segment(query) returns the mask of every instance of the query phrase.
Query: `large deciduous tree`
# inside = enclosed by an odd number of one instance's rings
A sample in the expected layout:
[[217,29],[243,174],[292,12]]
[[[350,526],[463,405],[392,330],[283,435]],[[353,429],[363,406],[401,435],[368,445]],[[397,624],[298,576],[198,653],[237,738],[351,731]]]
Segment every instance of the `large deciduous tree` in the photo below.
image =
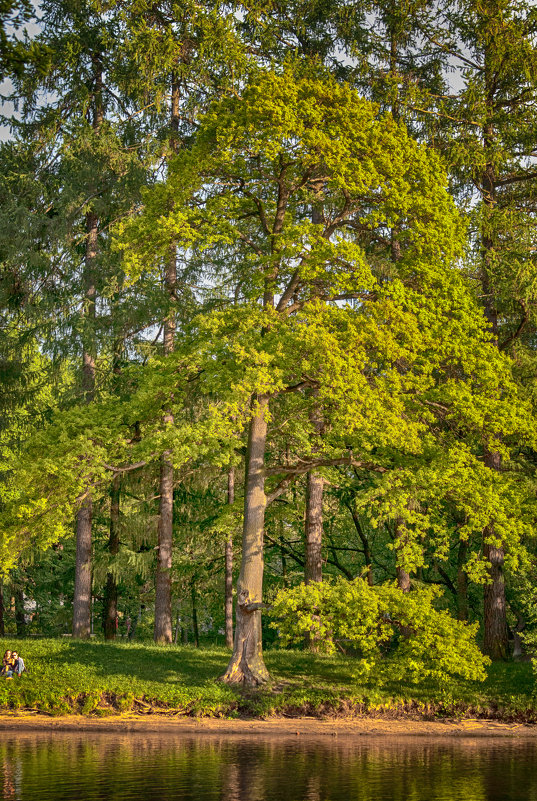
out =
[[[221,392],[249,389],[251,402],[246,459],[242,560],[237,589],[237,614],[234,650],[224,680],[261,684],[269,679],[262,655],[261,626],[265,508],[302,474],[327,465],[347,464],[382,474],[394,468],[394,453],[423,453],[428,437],[434,439],[435,407],[444,393],[457,409],[456,397],[472,399],[472,392],[496,393],[500,376],[509,383],[503,360],[491,354],[482,318],[460,274],[451,264],[460,251],[462,231],[437,156],[416,144],[390,116],[377,117],[377,108],[347,87],[290,68],[283,74],[257,73],[245,87],[241,98],[224,99],[204,117],[194,148],[176,161],[166,185],[155,191],[139,224],[144,231],[154,222],[154,236],[162,253],[170,237],[202,252],[222,286],[239,286],[240,303],[227,312],[213,313],[201,324],[212,355],[211,373],[219,376]],[[267,464],[266,453],[271,421],[287,397],[296,397],[294,417],[301,420],[293,462]],[[320,445],[312,436],[316,413],[321,413],[329,432]],[[483,365],[490,362],[485,390],[477,388],[476,363]],[[175,211],[162,222],[168,196],[175,198]],[[399,259],[392,259],[395,241]],[[310,208],[318,209],[314,223]]]

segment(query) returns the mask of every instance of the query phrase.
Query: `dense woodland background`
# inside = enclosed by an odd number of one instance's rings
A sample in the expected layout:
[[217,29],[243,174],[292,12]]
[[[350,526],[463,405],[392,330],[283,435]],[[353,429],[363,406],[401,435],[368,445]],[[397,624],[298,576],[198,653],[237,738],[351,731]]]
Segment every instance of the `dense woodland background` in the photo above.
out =
[[[463,621],[477,623],[477,639],[492,658],[519,656],[537,634],[536,449],[537,197],[537,9],[523,0],[412,0],[249,3],[54,0],[40,4],[30,38],[19,31],[37,11],[11,2],[3,3],[2,73],[17,114],[8,121],[12,136],[0,146],[0,555],[3,572],[0,633],[153,638],[158,642],[232,641],[234,599],[238,629],[228,679],[262,682],[266,677],[260,649],[261,603],[272,604],[279,590],[341,577],[374,588],[392,584]],[[301,628],[306,647],[320,648],[319,637]],[[277,637],[262,619],[265,645]],[[343,625],[335,647],[348,645]],[[321,637],[336,637],[334,624]]]

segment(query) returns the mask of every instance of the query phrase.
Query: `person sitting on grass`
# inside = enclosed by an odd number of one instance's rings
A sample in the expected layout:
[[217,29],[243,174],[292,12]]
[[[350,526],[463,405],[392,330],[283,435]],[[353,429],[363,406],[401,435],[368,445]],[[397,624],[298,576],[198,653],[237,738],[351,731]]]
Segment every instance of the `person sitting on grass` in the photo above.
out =
[[19,678],[26,669],[25,664],[23,658],[19,655],[17,651],[12,651],[13,667],[13,672],[17,674]]
[[6,678],[12,678],[14,670],[15,662],[13,656],[12,651],[8,649],[5,651],[2,663],[2,667],[0,671],[0,676],[4,676]]

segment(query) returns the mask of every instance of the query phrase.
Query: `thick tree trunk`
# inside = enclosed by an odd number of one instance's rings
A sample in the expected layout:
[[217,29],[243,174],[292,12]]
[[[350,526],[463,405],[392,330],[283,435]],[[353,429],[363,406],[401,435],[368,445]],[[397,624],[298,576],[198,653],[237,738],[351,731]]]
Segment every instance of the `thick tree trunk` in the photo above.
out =
[[489,574],[490,580],[484,587],[484,634],[483,651],[493,659],[506,659],[508,655],[508,634],[506,614],[505,588],[503,575],[504,549],[491,544],[484,544],[484,556],[490,563]]
[[245,473],[245,494],[241,568],[237,586],[236,625],[233,654],[222,680],[231,683],[241,683],[254,686],[268,682],[270,678],[263,659],[262,648],[261,619],[263,572],[263,539],[266,499],[265,492],[264,459],[267,430],[268,397],[260,395],[257,399],[257,410],[250,424]]
[[[225,551],[225,626],[226,646],[233,649],[233,539],[231,534],[226,542]],[[230,467],[228,474],[228,504],[233,505],[235,497],[235,474],[234,467]]]
[[397,583],[399,588],[403,592],[409,592],[411,588],[410,574],[407,571],[400,567],[397,567]]
[[[156,575],[155,610],[154,641],[163,644],[172,644],[172,628],[171,577],[173,542],[173,498],[174,472],[169,452],[164,452],[161,458],[159,523],[158,530],[158,552]],[[164,282],[170,306],[164,325],[164,355],[169,355],[174,351],[176,327],[175,310],[177,277],[176,254],[176,245],[172,244],[168,261],[165,268]],[[170,146],[175,153],[179,146],[177,135],[179,116],[180,86],[173,75],[172,78],[171,129]],[[167,412],[163,419],[164,427],[173,426],[174,420],[172,412]]]
[[91,569],[92,565],[92,497],[88,495],[82,502],[77,517],[77,531],[75,581],[73,607],[73,637],[84,639],[89,638],[91,633],[91,597],[92,575]]
[[[103,623],[104,635],[106,640],[115,640],[117,633],[118,603],[118,593],[117,582],[114,575],[110,571],[107,575],[107,581],[105,589],[105,593],[103,615]],[[116,475],[113,480],[111,491],[110,516],[110,522],[108,550],[112,558],[118,554],[120,541],[119,534],[120,502],[120,476]]]
[[323,526],[323,478],[315,471],[310,471],[307,475],[305,536],[306,544],[305,575],[305,583],[322,582],[322,548]]

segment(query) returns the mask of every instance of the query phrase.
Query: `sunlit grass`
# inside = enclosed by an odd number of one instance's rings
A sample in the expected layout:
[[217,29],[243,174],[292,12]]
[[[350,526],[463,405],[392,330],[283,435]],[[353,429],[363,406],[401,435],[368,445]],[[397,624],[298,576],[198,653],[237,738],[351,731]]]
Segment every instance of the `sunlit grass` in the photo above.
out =
[[[40,639],[17,640],[16,644],[30,670],[20,679],[0,680],[0,709],[29,709],[55,714],[78,713],[96,715],[116,714],[129,711],[231,717],[239,715],[266,716],[283,713],[293,715],[413,714],[430,716],[489,715],[507,719],[537,720],[533,697],[534,681],[530,664],[501,663],[492,665],[487,680],[481,684],[463,681],[440,687],[429,682],[409,685],[402,677],[380,687],[373,674],[362,680],[356,678],[357,661],[353,657],[316,655],[301,651],[270,650],[266,652],[266,662],[274,681],[272,686],[259,692],[243,692],[218,681],[229,659],[229,651],[223,647],[161,646],[146,643],[78,641],[66,638],[54,640]],[[15,641],[0,640],[0,649],[14,647]]]

